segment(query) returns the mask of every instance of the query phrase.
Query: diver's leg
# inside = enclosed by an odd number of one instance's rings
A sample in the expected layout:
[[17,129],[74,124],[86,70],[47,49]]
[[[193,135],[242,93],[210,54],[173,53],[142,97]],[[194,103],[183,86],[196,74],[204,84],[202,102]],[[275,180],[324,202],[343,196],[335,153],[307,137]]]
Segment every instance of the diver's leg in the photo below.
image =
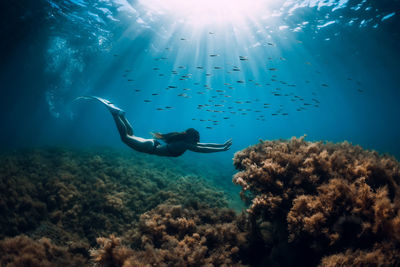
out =
[[122,141],[124,142],[126,139],[128,134],[128,130],[125,124],[121,118],[122,117],[116,114],[112,114],[117,127],[119,133]]
[[128,135],[129,135],[133,136],[133,130],[131,125],[127,119],[126,118],[124,114],[123,114],[119,116],[121,117],[120,118],[124,124],[126,128]]
[[133,149],[142,152],[153,154],[155,150],[155,141],[152,139],[145,139],[140,137],[134,136],[133,137],[133,132],[131,127],[124,115],[121,115],[113,114],[113,117],[117,126],[122,142],[124,143]]

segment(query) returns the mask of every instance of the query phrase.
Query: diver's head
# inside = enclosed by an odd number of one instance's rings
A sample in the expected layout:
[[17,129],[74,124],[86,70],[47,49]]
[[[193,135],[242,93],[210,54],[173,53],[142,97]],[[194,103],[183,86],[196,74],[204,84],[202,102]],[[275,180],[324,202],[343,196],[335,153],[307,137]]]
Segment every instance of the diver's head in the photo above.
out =
[[193,128],[189,128],[184,132],[186,135],[186,141],[190,143],[196,143],[200,141],[200,136],[198,131]]

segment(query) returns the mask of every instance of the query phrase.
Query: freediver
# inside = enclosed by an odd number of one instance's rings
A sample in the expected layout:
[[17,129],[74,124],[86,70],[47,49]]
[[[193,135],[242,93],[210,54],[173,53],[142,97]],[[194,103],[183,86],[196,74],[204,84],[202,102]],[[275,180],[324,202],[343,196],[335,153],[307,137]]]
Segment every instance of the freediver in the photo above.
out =
[[[146,139],[134,135],[132,127],[125,116],[125,112],[106,99],[94,96],[81,96],[73,100],[88,99],[92,99],[97,100],[104,104],[108,109],[113,117],[120,135],[122,141],[131,148],[137,151],[160,156],[178,157],[188,150],[201,153],[207,153],[220,152],[229,150],[232,144],[232,140],[230,139],[223,144],[207,143],[199,143],[200,139],[200,136],[198,131],[192,128],[190,128],[182,132],[173,132],[164,134],[160,133],[151,133],[154,138],[152,139]],[[159,140],[163,141],[164,144],[160,143]]]

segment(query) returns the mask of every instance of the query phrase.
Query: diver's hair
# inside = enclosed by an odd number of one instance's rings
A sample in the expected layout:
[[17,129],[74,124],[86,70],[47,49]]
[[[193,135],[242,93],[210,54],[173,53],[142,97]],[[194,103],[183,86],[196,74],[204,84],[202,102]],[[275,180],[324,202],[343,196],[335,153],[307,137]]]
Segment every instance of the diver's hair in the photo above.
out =
[[162,140],[166,143],[171,143],[180,141],[184,141],[188,143],[194,144],[200,141],[200,139],[199,132],[193,128],[190,128],[185,131],[181,132],[173,132],[165,134],[159,133],[150,133],[152,134],[154,138]]

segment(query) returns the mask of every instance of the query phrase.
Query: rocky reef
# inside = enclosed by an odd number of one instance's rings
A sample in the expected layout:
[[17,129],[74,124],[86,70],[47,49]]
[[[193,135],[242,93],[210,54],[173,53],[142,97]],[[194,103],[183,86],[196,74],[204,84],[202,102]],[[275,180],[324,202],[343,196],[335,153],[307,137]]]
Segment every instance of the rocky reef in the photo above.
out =
[[97,265],[102,266],[242,266],[240,251],[246,247],[246,232],[240,228],[242,222],[232,210],[215,208],[199,207],[183,207],[179,205],[161,205],[156,208],[142,215],[137,228],[132,230],[124,239],[131,247],[122,245],[121,240],[113,236],[96,239],[101,248],[90,251]]
[[234,163],[239,172],[234,176],[233,181],[242,187],[241,197],[249,203],[248,213],[251,224],[251,235],[259,246],[253,246],[255,255],[262,253],[269,255],[264,259],[258,258],[254,263],[268,263],[272,265],[289,265],[300,264],[330,266],[341,266],[355,263],[359,266],[372,265],[394,266],[400,264],[400,166],[398,161],[389,156],[381,156],[377,152],[365,150],[358,146],[354,146],[346,142],[336,144],[320,142],[306,142],[303,137],[284,141],[263,141],[235,154]]
[[[248,209],[240,213],[228,208],[227,195],[206,176],[214,176],[210,167],[203,177],[198,171],[206,163],[182,163],[174,159],[168,159],[110,149],[76,150],[60,148],[22,150],[0,154],[0,265],[5,266],[290,266],[298,265],[307,266],[396,266],[400,264],[400,164],[395,158],[346,143],[307,142],[303,137],[289,140],[262,141],[235,154],[234,165],[239,172],[234,175],[233,182],[243,188],[240,194]],[[216,170],[215,177],[221,176],[221,170]]]
[[[140,215],[162,204],[169,205],[196,206],[199,202],[210,208],[226,207],[227,201],[225,195],[200,176],[188,175],[191,170],[173,160],[156,158],[136,153],[122,152],[110,149],[78,150],[59,148],[49,148],[47,149],[19,150],[15,152],[3,153],[0,157],[0,240],[9,237],[16,237],[15,241],[2,242],[4,247],[17,242],[23,247],[44,246],[39,240],[45,238],[72,255],[84,258],[88,264],[90,258],[89,249],[96,245],[96,238],[113,234],[121,236],[138,226]],[[13,258],[4,257],[11,265]],[[0,256],[0,261],[4,259]]]

